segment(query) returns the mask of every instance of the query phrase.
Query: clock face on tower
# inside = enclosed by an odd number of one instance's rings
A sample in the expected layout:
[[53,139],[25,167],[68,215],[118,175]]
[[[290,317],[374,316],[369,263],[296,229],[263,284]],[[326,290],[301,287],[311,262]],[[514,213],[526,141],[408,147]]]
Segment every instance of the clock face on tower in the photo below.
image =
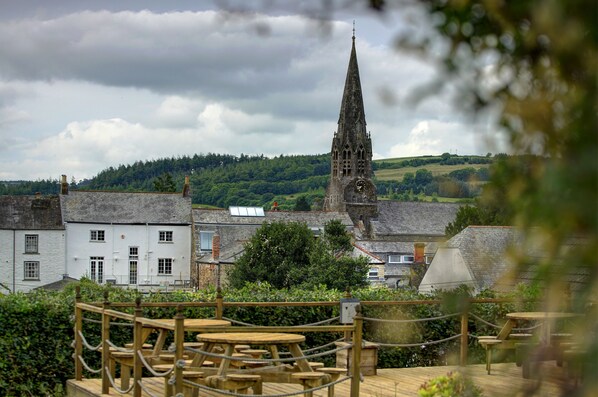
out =
[[360,179],[356,181],[355,186],[355,190],[360,193],[364,192],[365,188],[366,188],[366,184],[365,180],[361,179]]

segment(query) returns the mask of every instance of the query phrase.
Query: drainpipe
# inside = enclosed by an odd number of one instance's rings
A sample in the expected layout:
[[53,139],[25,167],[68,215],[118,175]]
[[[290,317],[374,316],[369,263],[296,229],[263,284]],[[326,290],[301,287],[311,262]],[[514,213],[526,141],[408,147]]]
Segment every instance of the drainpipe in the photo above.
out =
[[16,230],[13,229],[13,284],[13,291],[11,292],[15,293],[16,291]]

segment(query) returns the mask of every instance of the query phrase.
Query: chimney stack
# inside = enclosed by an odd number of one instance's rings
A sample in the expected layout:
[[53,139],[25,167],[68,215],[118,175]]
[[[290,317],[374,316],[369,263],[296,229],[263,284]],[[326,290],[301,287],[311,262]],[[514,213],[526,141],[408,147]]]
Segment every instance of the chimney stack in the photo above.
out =
[[425,250],[425,244],[423,243],[415,243],[414,246],[414,263],[424,263],[425,261],[425,253],[424,248]]
[[217,262],[219,261],[220,251],[220,237],[217,231],[213,234],[212,241],[212,257],[213,261]]
[[68,195],[68,186],[67,179],[66,175],[63,174],[61,177],[61,188],[60,193],[63,195]]
[[185,180],[182,195],[183,193],[183,197],[189,197],[190,195],[190,180],[189,176],[185,176]]

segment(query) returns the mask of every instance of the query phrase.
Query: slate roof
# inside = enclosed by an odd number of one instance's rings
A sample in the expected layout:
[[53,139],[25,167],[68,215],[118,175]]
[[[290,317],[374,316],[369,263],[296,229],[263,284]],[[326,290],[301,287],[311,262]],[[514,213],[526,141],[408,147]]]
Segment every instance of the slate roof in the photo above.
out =
[[0,197],[0,229],[19,230],[60,230],[64,229],[62,221],[59,197],[54,195],[50,196],[46,195],[12,196],[5,195]]
[[152,224],[192,224],[191,203],[191,197],[185,197],[180,193],[103,192],[97,191],[70,191],[67,195],[60,195],[64,221],[76,223]]
[[449,203],[409,202],[385,201],[378,201],[378,217],[371,221],[372,228],[375,236],[380,237],[386,235],[400,236],[401,235],[415,235],[437,237],[443,237],[445,234],[445,228],[449,222],[453,222],[457,212],[461,204]]
[[34,290],[38,290],[41,289],[51,291],[58,291],[62,290],[69,284],[80,281],[76,279],[71,277],[64,277],[63,279],[34,288]]
[[[524,237],[521,231],[513,227],[497,226],[469,226],[446,242],[446,247],[459,249],[464,262],[472,274],[476,287],[480,290],[485,288],[508,289],[518,282],[530,282],[537,277],[536,267],[533,266],[520,273],[514,273],[514,262],[510,259],[509,250],[514,249],[522,249]],[[563,272],[558,273],[570,286],[573,291],[588,281],[589,269],[570,266]],[[563,244],[560,254],[560,258],[569,258],[577,246],[587,244],[587,240],[583,238],[570,238]],[[528,244],[525,248],[524,254],[527,258],[540,260],[547,257],[540,247]]]
[[265,217],[235,216],[230,215],[229,209],[205,209],[197,208],[192,210],[195,224],[232,225],[256,225],[260,226],[265,222],[275,222],[279,221],[290,222],[304,222],[310,227],[323,227],[329,220],[338,219],[347,227],[354,225],[353,224],[347,212],[309,211],[264,211]]
[[486,288],[493,287],[495,283],[507,270],[513,263],[508,259],[507,250],[511,245],[516,244],[520,241],[520,235],[514,227],[491,226],[469,226],[446,242],[446,247],[459,249],[465,264],[471,272],[476,287],[480,290]]

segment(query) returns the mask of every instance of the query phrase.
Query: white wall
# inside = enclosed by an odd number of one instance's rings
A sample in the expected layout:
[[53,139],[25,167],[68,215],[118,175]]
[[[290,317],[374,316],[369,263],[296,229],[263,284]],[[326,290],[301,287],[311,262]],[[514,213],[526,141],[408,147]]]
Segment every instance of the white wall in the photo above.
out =
[[[0,282],[6,286],[12,291],[19,292],[27,292],[34,288],[60,280],[65,272],[65,235],[64,230],[0,230]],[[39,262],[39,280],[24,280],[24,261],[34,261]],[[25,254],[25,234],[38,235],[38,253],[30,254]],[[9,292],[4,288],[0,287],[0,292],[5,293]]]
[[[129,247],[138,247],[138,283],[163,284],[167,282],[171,284],[176,280],[190,280],[191,242],[191,226],[122,225],[94,224],[87,224],[67,223],[66,227],[67,231],[67,261],[68,273],[70,277],[79,278],[90,275],[90,256],[104,257],[104,279],[115,279],[117,284],[129,284]],[[173,258],[172,269],[172,275],[166,276],[162,275],[158,276],[158,258]],[[90,230],[104,230],[105,234],[104,242],[90,242]],[[173,243],[159,242],[159,231],[173,231]]]
[[419,288],[419,292],[424,293],[432,292],[434,290],[448,290],[453,289],[463,284],[473,286],[473,278],[465,264],[459,249],[455,248],[439,248],[422,280]]

